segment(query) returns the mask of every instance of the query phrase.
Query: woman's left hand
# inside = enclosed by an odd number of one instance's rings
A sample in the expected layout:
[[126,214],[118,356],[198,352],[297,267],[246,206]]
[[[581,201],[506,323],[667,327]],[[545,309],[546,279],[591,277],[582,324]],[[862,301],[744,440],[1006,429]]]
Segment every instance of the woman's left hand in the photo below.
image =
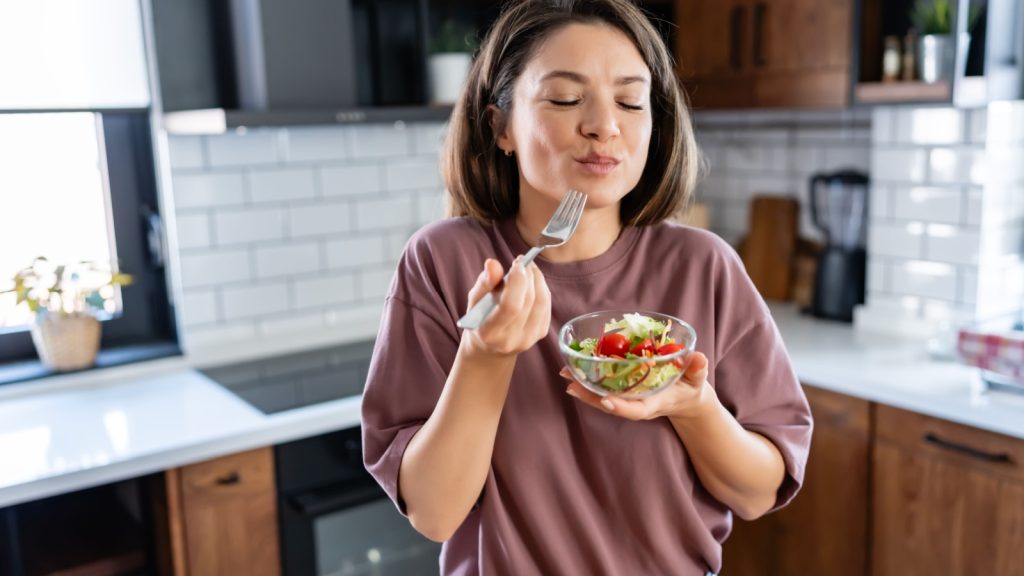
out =
[[559,375],[570,381],[566,393],[591,406],[608,413],[632,420],[648,420],[660,417],[683,418],[698,417],[714,405],[715,392],[707,381],[708,363],[706,356],[699,352],[693,352],[690,362],[681,378],[667,388],[654,395],[638,399],[629,399],[612,396],[603,397],[587,389],[575,380],[568,368],[563,367]]

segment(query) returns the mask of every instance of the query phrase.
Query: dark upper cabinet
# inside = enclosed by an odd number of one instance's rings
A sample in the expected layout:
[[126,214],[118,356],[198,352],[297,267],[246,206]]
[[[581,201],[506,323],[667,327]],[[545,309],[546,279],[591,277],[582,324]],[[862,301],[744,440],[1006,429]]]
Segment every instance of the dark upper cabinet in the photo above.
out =
[[676,0],[677,26],[676,52],[680,75],[687,86],[693,106],[698,109],[737,108],[841,108],[849,103],[853,0]]

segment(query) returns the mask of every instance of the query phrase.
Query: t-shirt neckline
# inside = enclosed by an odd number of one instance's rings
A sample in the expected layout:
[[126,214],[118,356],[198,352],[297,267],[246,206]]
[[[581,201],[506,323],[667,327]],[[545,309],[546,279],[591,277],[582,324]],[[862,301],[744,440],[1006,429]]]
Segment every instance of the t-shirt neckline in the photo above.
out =
[[[624,226],[615,242],[606,251],[599,255],[589,259],[571,262],[554,262],[538,257],[535,261],[546,277],[574,278],[594,274],[610,268],[624,258],[630,251],[640,234],[639,228],[632,226]],[[532,246],[521,235],[515,222],[515,217],[493,223],[495,227],[514,254],[525,254]]]

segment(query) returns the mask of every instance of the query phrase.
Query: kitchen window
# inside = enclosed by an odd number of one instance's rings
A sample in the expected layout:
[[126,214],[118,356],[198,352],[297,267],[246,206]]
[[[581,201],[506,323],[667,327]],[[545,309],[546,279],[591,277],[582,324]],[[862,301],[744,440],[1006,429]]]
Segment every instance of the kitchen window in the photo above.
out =
[[[103,317],[101,353],[96,365],[107,365],[176,353],[174,323],[165,279],[163,237],[157,202],[148,109],[118,111],[29,112],[0,114],[0,286],[8,289],[12,275],[40,255],[59,263],[86,261],[116,265],[119,270],[133,276],[133,284],[118,291]],[[38,362],[29,331],[33,316],[24,305],[16,306],[13,293],[0,295],[0,383],[48,375]]]

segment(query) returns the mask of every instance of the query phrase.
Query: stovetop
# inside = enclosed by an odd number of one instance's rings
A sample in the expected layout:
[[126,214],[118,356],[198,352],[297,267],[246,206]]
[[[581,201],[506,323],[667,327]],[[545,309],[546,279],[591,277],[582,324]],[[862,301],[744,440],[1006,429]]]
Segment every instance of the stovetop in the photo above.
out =
[[361,394],[365,383],[373,347],[373,340],[266,358],[201,370],[203,374],[222,385],[265,414],[270,414],[342,398]]

